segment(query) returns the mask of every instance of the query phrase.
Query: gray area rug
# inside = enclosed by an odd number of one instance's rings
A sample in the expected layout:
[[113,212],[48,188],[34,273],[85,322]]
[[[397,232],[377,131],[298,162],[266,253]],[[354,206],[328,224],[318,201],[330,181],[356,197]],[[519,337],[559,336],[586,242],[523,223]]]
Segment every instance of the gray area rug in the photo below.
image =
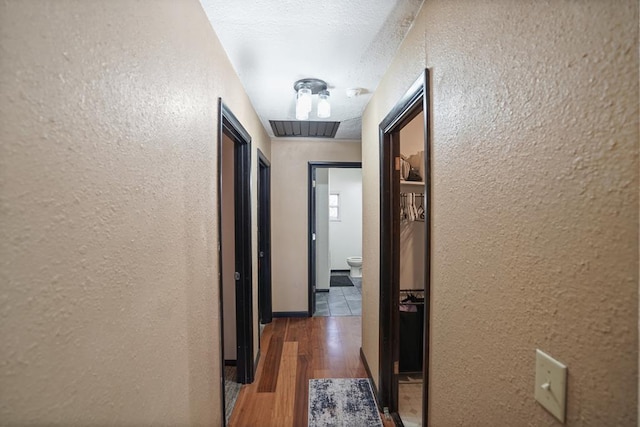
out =
[[308,427],[383,427],[377,408],[369,380],[365,378],[351,378],[349,379],[309,379],[309,404]]
[[237,400],[238,395],[242,385],[236,382],[236,366],[225,366],[225,412],[226,424],[228,424],[233,410]]

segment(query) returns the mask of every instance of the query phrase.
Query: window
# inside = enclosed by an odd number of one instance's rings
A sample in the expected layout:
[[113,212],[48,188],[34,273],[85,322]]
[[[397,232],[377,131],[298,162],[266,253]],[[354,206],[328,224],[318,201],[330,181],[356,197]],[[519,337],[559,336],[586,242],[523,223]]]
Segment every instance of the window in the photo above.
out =
[[340,200],[339,193],[331,193],[329,196],[329,217],[330,221],[340,221],[340,208],[339,204]]

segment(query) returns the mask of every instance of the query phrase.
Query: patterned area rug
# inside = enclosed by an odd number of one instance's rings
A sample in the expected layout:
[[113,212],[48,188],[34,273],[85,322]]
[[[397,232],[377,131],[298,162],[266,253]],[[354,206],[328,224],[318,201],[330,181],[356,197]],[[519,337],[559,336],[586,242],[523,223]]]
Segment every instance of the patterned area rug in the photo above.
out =
[[308,427],[383,427],[377,408],[369,380],[365,378],[353,378],[351,379],[309,379],[309,406]]

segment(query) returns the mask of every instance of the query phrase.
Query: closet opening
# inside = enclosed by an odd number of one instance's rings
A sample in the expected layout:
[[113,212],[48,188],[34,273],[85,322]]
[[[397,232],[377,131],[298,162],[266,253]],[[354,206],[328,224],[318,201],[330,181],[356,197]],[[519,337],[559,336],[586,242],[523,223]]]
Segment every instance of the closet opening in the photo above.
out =
[[427,425],[429,370],[430,303],[430,227],[431,223],[430,200],[430,156],[428,82],[428,71],[426,69],[379,125],[380,155],[380,310],[379,314],[380,324],[378,396],[380,405],[389,409],[397,425]]

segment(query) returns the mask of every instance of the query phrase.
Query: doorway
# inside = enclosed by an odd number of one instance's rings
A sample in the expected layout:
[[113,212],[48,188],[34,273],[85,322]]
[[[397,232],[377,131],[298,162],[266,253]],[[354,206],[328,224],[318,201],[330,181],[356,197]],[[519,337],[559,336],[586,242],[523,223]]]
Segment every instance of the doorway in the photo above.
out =
[[233,385],[252,383],[254,376],[253,349],[253,311],[252,278],[250,170],[251,162],[251,138],[242,125],[224,103],[219,98],[218,161],[218,190],[219,286],[220,297],[219,306],[221,321],[221,370],[222,404],[225,411],[225,420],[230,415],[231,405],[235,401],[230,394],[238,388]]
[[[428,86],[429,73],[426,69],[380,124],[380,184],[381,188],[380,211],[380,324],[379,395],[382,405],[388,408],[398,425],[403,425],[399,412],[399,386],[401,370],[400,346],[402,338],[400,324],[401,294],[401,215],[405,215],[407,197],[415,204],[417,199],[416,194],[421,194],[420,204],[424,222],[422,247],[423,251],[422,292],[423,303],[422,310],[414,310],[421,318],[419,322],[421,338],[421,395],[421,414],[416,425],[426,425],[428,405],[430,314],[431,289],[430,272],[431,185]],[[401,131],[422,113],[422,182],[412,182],[408,184],[401,184],[401,173],[405,179],[409,176],[403,172],[405,160],[401,156]],[[407,297],[403,293],[403,301]],[[406,331],[405,324],[402,331]]]
[[[349,267],[346,262],[347,256],[361,256],[362,206],[361,202],[362,192],[361,162],[308,162],[308,213],[308,280],[309,288],[308,315],[337,316],[361,315],[361,298],[357,280],[350,278]],[[348,207],[353,203],[357,203],[357,209]],[[354,225],[349,223],[354,219],[359,222]],[[333,313],[328,310],[333,306]],[[355,189],[359,194],[353,194]]]
[[257,187],[258,193],[258,313],[260,336],[262,333],[264,326],[272,321],[271,266],[271,235],[270,174],[270,163],[261,151],[258,149],[258,183]]

